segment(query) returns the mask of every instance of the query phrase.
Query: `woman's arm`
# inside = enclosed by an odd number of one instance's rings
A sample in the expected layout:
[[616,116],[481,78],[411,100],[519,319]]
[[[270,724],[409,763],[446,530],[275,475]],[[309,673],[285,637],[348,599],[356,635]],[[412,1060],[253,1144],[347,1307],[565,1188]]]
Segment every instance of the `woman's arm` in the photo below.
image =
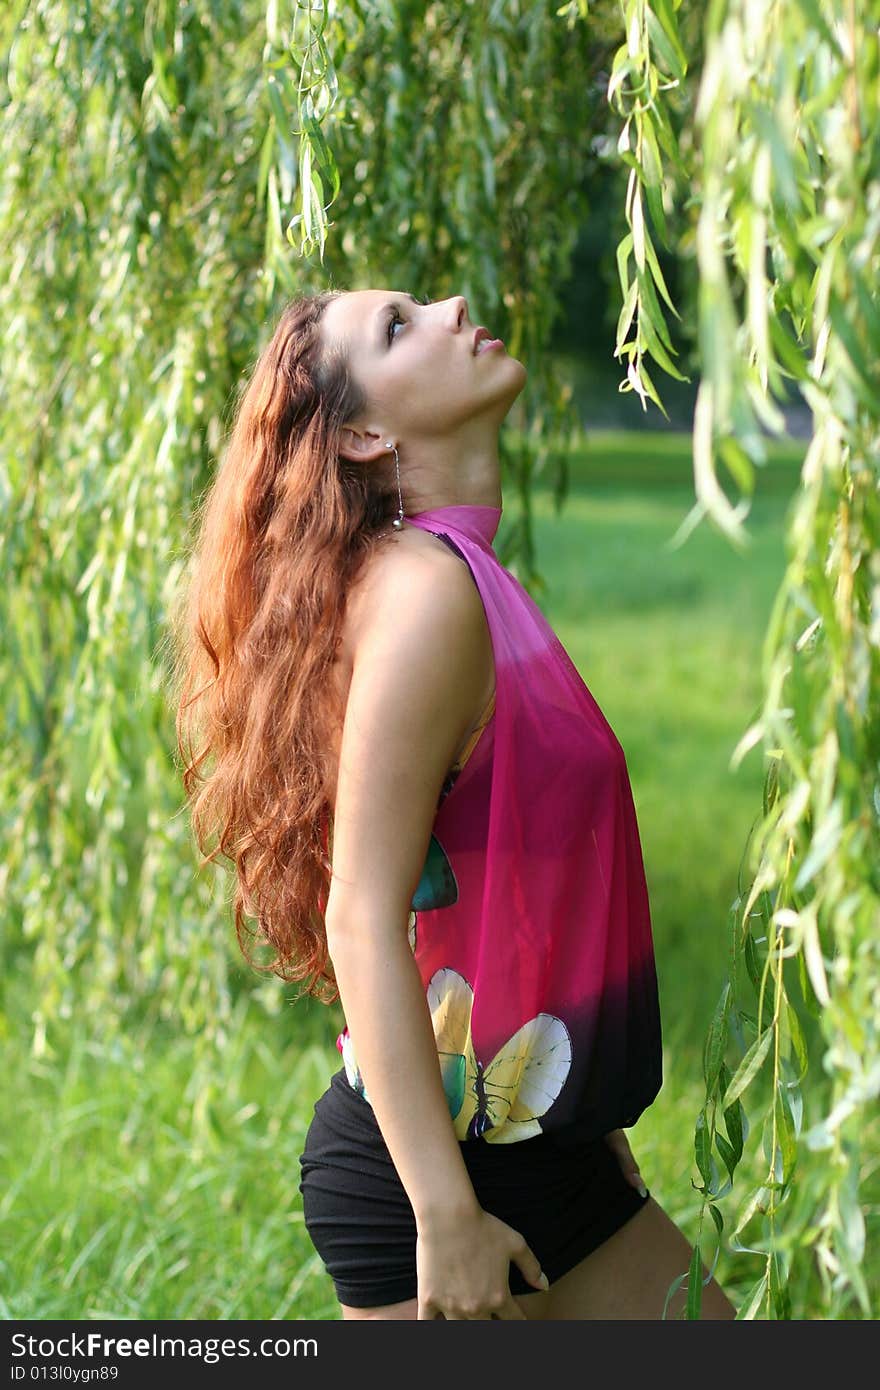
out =
[[521,1316],[507,1287],[510,1258],[537,1284],[541,1269],[522,1237],[480,1207],[464,1163],[445,1096],[427,997],[406,936],[411,902],[425,862],[442,783],[456,751],[482,705],[492,670],[492,646],[480,597],[468,570],[453,556],[406,552],[383,557],[354,645],[353,667],[341,742],[334,822],[332,880],[325,917],[330,953],[355,1054],[382,1135],[415,1214],[419,1238],[420,1314],[454,1316]]
[[431,1020],[420,975],[407,940],[405,920],[396,933],[385,918],[349,920],[343,941],[337,932],[332,938],[331,953],[348,1028],[354,1043],[356,1057],[382,1134],[420,1227],[477,1214],[479,1206],[456,1137],[443,1088]]
[[481,599],[468,570],[453,556],[395,553],[379,558],[367,601],[361,605],[340,754],[333,833],[332,878],[325,918],[330,954],[357,1060],[382,1133],[418,1220],[438,1210],[476,1210],[477,1204],[449,1114],[425,991],[407,937],[410,906],[425,861],[443,779],[481,704],[492,669],[492,648]]

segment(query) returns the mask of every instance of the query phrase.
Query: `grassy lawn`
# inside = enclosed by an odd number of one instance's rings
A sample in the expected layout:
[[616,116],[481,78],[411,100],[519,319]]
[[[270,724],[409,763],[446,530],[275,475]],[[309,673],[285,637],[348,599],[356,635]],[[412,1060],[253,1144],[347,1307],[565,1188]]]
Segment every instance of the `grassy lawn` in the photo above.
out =
[[[333,1044],[341,1014],[308,1001],[291,1008],[292,988],[278,985],[271,1017],[245,992],[222,1059],[174,1033],[126,1037],[111,1051],[76,1035],[61,1055],[34,1060],[27,1050],[27,985],[8,991],[4,1112],[16,1116],[0,1141],[0,1314],[7,1318],[337,1318],[339,1306],[301,1222],[298,1157],[314,1103],[340,1062]],[[698,1202],[691,1185],[693,1124],[702,1099],[701,1051],[706,1027],[722,983],[727,949],[727,914],[746,837],[761,796],[762,768],[757,749],[731,774],[729,756],[760,702],[761,637],[783,566],[782,539],[786,503],[797,484],[796,449],[761,477],[749,524],[753,544],[741,555],[704,522],[680,550],[667,544],[693,501],[688,437],[639,435],[589,437],[572,470],[571,493],[560,519],[545,492],[535,502],[539,562],[549,587],[544,609],[626,750],[641,833],[653,915],[664,1024],[664,1087],[630,1136],[651,1193],[693,1239]],[[757,1275],[756,1257],[723,1251],[717,1272],[734,1299]],[[516,518],[511,503],[501,527]]]

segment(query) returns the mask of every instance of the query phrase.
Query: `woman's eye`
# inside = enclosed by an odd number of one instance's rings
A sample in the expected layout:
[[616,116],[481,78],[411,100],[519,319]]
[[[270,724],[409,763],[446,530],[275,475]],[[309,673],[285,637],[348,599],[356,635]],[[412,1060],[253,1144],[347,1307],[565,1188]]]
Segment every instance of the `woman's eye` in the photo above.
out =
[[395,310],[394,310],[389,318],[387,333],[389,343],[393,341],[394,336],[392,330],[396,323],[402,324],[405,322]]

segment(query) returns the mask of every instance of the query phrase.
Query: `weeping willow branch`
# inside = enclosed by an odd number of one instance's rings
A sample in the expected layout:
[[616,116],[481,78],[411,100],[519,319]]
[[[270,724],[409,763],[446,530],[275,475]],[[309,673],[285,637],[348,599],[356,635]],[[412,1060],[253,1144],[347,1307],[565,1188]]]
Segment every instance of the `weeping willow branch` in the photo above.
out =
[[[705,14],[705,55],[695,106],[695,138],[685,164],[695,190],[701,376],[693,431],[697,504],[679,532],[680,542],[704,515],[741,546],[757,468],[767,459],[761,427],[781,433],[786,382],[794,382],[812,412],[814,429],[786,534],[787,567],[772,613],[763,651],[764,707],[733,753],[732,768],[760,743],[768,763],[763,812],[752,832],[751,884],[733,903],[733,960],[705,1047],[706,1100],[694,1131],[699,1190],[721,1237],[722,1207],[741,1160],[747,1090],[758,1107],[764,1168],[741,1205],[730,1241],[734,1250],[760,1258],[761,1270],[738,1315],[791,1316],[790,1283],[809,1261],[832,1317],[854,1301],[869,1318],[871,1299],[861,1269],[866,1237],[860,1194],[877,1134],[876,1099],[880,1090],[880,738],[878,662],[880,643],[880,450],[880,213],[877,31],[880,5],[861,0],[783,0],[757,7],[740,0],[714,0]],[[628,43],[618,56],[614,98],[630,97],[635,136],[621,153],[646,188],[658,185],[657,158],[645,135],[656,106],[656,35],[674,36],[679,5],[631,0],[624,8]],[[627,202],[632,231],[619,250],[653,272],[638,190]],[[637,276],[625,291],[621,330],[647,309],[646,283]],[[642,352],[670,367],[649,336],[637,342],[630,376],[646,382]],[[699,1316],[699,1237],[689,1282],[688,1316]],[[733,504],[716,477],[719,457],[741,495]],[[682,77],[677,46],[664,53],[667,73]],[[733,1040],[742,1054],[732,1076],[723,1059]],[[657,230],[664,224],[655,199],[647,204]],[[750,989],[758,999],[755,1016],[740,999]],[[721,1185],[715,1152],[728,1172]],[[805,1099],[813,1112],[804,1128]]]

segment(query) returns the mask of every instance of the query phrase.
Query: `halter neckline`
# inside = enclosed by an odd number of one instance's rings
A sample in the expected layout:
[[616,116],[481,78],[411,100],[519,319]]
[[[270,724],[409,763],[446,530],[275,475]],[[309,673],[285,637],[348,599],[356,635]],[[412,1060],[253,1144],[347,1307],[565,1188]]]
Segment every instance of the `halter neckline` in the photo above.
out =
[[449,504],[432,508],[407,516],[407,520],[426,529],[431,529],[429,523],[432,518],[440,519],[453,530],[457,531],[474,540],[482,542],[490,546],[498,528],[502,514],[502,507],[483,504]]

